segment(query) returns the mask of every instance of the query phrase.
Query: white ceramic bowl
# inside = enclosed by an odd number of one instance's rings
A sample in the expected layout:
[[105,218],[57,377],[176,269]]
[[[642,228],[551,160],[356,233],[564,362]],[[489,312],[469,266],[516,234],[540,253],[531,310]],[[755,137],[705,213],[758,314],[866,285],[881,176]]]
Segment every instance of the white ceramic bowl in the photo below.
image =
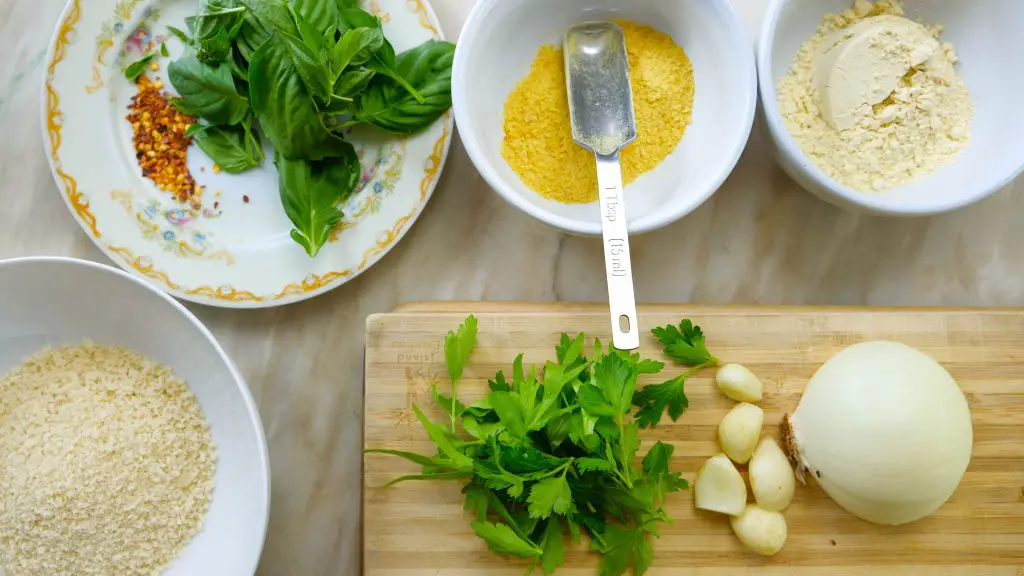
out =
[[145,282],[114,268],[86,261],[63,258],[28,258],[0,261],[0,372],[5,372],[45,345],[76,344],[87,338],[99,344],[123,345],[172,368],[193,390],[209,424],[218,455],[214,492],[204,528],[189,544],[181,557],[165,572],[165,576],[250,576],[254,574],[262,551],[269,514],[269,464],[267,446],[256,406],[242,377],[210,332],[182,305]]
[[850,8],[853,0],[772,0],[766,14],[758,43],[757,59],[762,106],[767,128],[783,169],[805,189],[838,206],[870,213],[908,216],[936,214],[949,211],[977,202],[1004,187],[1024,169],[1024,115],[1020,112],[1024,98],[1024,68],[1011,63],[1024,61],[1024,43],[1020,40],[1024,25],[1024,4],[1018,0],[903,0],[909,17],[929,23],[944,23],[943,39],[953,43],[961,60],[959,70],[974,99],[976,110],[969,147],[954,164],[900,188],[882,193],[862,193],[837,183],[805,156],[784,125],[779,111],[776,85],[787,72],[800,46],[815,34],[823,16]]
[[472,160],[489,185],[514,206],[549,224],[577,234],[600,235],[599,204],[570,205],[548,200],[526,187],[501,156],[504,105],[508,95],[527,74],[541,46],[560,44],[566,30],[575,23],[616,17],[648,24],[669,35],[686,51],[694,66],[696,91],[693,118],[678,148],[658,167],[626,187],[626,210],[631,232],[642,233],[670,224],[696,209],[718,189],[735,166],[749,137],[756,105],[756,70],[750,39],[729,0],[478,0],[469,16],[458,43],[453,72],[453,102],[459,133]]

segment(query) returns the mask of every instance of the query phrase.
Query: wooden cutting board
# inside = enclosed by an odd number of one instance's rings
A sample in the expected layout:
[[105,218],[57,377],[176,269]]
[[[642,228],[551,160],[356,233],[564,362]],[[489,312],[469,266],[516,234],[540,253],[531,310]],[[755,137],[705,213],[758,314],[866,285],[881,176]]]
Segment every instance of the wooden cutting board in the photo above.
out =
[[[788,546],[774,558],[762,558],[746,551],[732,534],[726,518],[694,510],[690,491],[669,496],[668,512],[675,520],[655,543],[655,563],[649,575],[733,576],[738,575],[957,575],[1024,576],[1024,312],[1015,310],[937,310],[648,306],[639,311],[643,329],[691,318],[704,329],[711,352],[724,360],[746,364],[765,382],[766,433],[777,435],[781,417],[796,408],[806,382],[823,362],[845,346],[868,339],[894,339],[917,347],[943,364],[961,384],[972,409],[975,439],[971,465],[955,496],[933,516],[904,527],[879,527],[854,518],[836,505],[815,485],[799,487],[795,502],[786,512],[789,530]],[[500,369],[508,371],[515,355],[523,351],[527,363],[538,364],[553,358],[554,345],[562,331],[608,338],[606,309],[586,306],[445,303],[416,305],[369,319],[366,345],[365,446],[433,453],[434,449],[409,407],[415,403],[441,420],[429,393],[433,382],[448,391],[442,344],[444,335],[472,312],[479,318],[479,342],[458,394],[465,401],[484,395],[487,379]],[[405,483],[386,490],[379,487],[396,475],[418,472],[416,466],[391,457],[369,454],[364,461],[364,573],[374,576],[522,574],[525,564],[492,556],[469,528],[469,516],[462,511],[461,482]],[[676,445],[672,468],[691,480],[702,461],[716,452],[716,425],[734,404],[719,393],[708,370],[686,382],[690,407],[677,424],[665,423],[645,433],[641,454],[657,439]],[[557,573],[567,576],[596,574],[597,556],[583,547],[567,552],[567,566]],[[643,356],[664,360],[656,341],[648,335],[643,341]],[[682,369],[669,364],[657,381],[678,374]]]

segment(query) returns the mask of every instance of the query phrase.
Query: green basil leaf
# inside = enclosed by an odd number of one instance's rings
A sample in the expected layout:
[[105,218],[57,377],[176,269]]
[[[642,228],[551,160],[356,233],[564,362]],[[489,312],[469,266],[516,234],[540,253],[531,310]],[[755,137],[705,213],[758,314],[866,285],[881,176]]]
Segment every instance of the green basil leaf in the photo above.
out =
[[197,55],[199,61],[209,63],[220,63],[230,58],[233,41],[238,35],[246,17],[247,8],[234,0],[201,0],[200,5],[200,10],[193,20],[187,20],[192,31],[195,41],[199,48]]
[[275,34],[255,52],[249,68],[249,86],[253,109],[256,114],[263,132],[273,144],[278,154],[290,159],[322,160],[329,157],[348,157],[352,147],[326,129],[301,77],[297,73],[291,50],[279,34]]
[[247,12],[235,44],[241,55],[247,62],[251,62],[256,50],[264,44],[276,30],[281,30],[294,36],[299,35],[285,3],[279,1],[257,0],[237,0],[239,4],[246,6]]
[[238,126],[209,126],[194,134],[195,142],[211,160],[227,172],[234,174],[240,173],[260,165],[261,159],[253,156],[245,130]]
[[361,66],[365,64],[382,48],[385,41],[381,28],[355,28],[345,32],[341,39],[331,48],[331,67],[336,77],[340,76],[349,66]]
[[184,135],[186,137],[192,137],[201,132],[210,128],[210,125],[205,125],[197,123],[192,124],[185,130]]
[[166,43],[161,43],[160,48],[160,54],[164,57],[166,58],[170,56],[170,54],[168,49],[166,45]]
[[371,81],[369,86],[360,98],[351,124],[369,124],[393,133],[407,135],[416,133],[430,126],[451,107],[451,67],[454,55],[454,45],[440,41],[430,41],[399,56],[396,65],[396,71],[418,89],[425,102],[420,103],[397,83],[392,76],[378,76]]
[[180,29],[176,27],[172,26],[167,26],[170,33],[175,36],[186,45],[192,45],[193,41],[191,37],[186,33]]
[[341,14],[339,8],[334,0],[291,0],[291,7],[297,15],[310,24],[311,30],[321,38],[325,37],[328,30],[332,28],[336,30],[341,18]]
[[339,30],[343,32],[355,28],[381,28],[381,24],[380,19],[368,12],[358,7],[355,2],[345,6],[338,4],[339,16]]
[[[313,52],[319,56],[324,47],[323,40],[323,31],[317,29],[314,25],[295,9],[294,5],[289,5],[288,8],[298,32],[298,38]],[[319,2],[316,4],[331,4],[328,2]]]
[[308,91],[322,102],[326,103],[330,101],[333,87],[333,82],[330,77],[326,63],[321,58],[321,54],[313,47],[308,45],[301,39],[279,31],[275,38],[283,38],[290,52],[295,71],[300,76]]
[[125,68],[124,74],[127,79],[133,82],[137,80],[145,71],[149,64],[155,57],[155,53],[149,53]]
[[344,72],[338,79],[334,86],[334,95],[338,96],[351,98],[365,91],[369,84],[376,74],[374,71],[366,69],[357,69]]
[[342,213],[338,206],[354,191],[360,172],[360,165],[354,149],[346,143],[349,153],[343,157],[326,159],[314,162],[301,159],[288,160],[279,152],[275,160],[280,180],[279,190],[285,212],[295,227],[290,236],[304,248],[310,257],[315,257],[326,243],[331,231],[341,221]]
[[168,77],[175,88],[188,107],[190,114],[198,116],[215,125],[230,125],[239,124],[245,117],[249,109],[249,101],[237,92],[231,71],[227,66],[213,66],[200,62],[192,50],[168,66]]

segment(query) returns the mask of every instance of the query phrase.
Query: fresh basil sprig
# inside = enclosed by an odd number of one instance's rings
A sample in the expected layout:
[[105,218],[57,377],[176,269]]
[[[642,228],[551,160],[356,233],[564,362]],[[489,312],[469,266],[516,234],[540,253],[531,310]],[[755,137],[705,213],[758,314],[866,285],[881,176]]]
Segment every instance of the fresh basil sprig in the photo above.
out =
[[346,131],[361,124],[405,136],[427,128],[451,107],[450,85],[453,44],[432,41],[399,55],[385,36],[381,19],[359,8],[355,0],[201,0],[198,13],[186,19],[187,32],[174,27],[171,31],[186,47],[184,54],[168,68],[168,77],[180,96],[174,102],[178,109],[202,120],[191,132],[200,148],[224,169],[234,174],[259,166],[264,159],[260,134],[275,147],[275,163],[281,173],[280,192],[285,211],[294,226],[292,237],[312,257],[316,255],[342,217],[339,205],[354,192],[361,171],[353,148],[344,138]]

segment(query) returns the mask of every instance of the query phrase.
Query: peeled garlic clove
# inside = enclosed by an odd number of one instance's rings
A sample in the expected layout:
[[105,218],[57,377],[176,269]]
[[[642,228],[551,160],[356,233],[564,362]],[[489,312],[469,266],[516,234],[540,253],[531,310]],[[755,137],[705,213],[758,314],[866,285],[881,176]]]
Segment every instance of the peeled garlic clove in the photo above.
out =
[[795,489],[795,475],[788,459],[785,454],[773,438],[765,437],[759,443],[750,460],[748,470],[750,483],[754,497],[759,506],[765,510],[779,512],[783,511],[792,501]]
[[747,496],[747,490],[745,482],[739,472],[726,455],[720,453],[706,461],[697,473],[694,483],[695,506],[700,509],[731,515],[738,515],[742,513],[746,504]]
[[738,402],[760,402],[763,397],[763,386],[759,379],[748,369],[741,364],[725,364],[717,371],[716,378],[719,387],[726,396]]
[[787,539],[787,526],[784,516],[778,512],[767,511],[755,504],[748,504],[740,516],[729,519],[733,530],[742,543],[755,552],[762,555],[769,556],[776,554],[783,548]]
[[718,429],[718,438],[720,446],[727,456],[738,464],[743,464],[749,461],[760,437],[763,423],[763,410],[755,405],[747,403],[741,403],[734,407],[721,422]]

